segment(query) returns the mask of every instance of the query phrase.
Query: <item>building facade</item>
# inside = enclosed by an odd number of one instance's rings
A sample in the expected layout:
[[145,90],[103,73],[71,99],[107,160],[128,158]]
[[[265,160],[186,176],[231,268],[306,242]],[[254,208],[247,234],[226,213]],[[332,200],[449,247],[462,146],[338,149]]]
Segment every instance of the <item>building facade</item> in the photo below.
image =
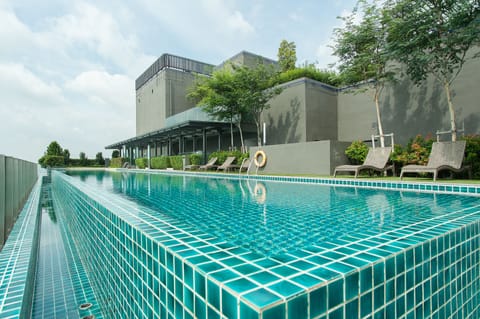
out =
[[[164,155],[186,154],[201,151],[205,160],[210,152],[230,149],[230,123],[214,120],[196,106],[196,102],[186,97],[197,77],[208,76],[216,69],[231,63],[253,66],[259,63],[276,64],[275,61],[243,51],[217,66],[185,58],[164,54],[136,80],[136,137],[107,146],[106,149],[120,149],[123,156],[131,159]],[[305,153],[305,159],[327,153],[330,160],[328,167],[319,166],[300,173],[330,174],[335,166],[345,162],[344,149],[354,140],[370,141],[373,135],[378,134],[375,108],[371,92],[354,87],[336,88],[305,77],[281,85],[283,92],[271,100],[269,109],[262,113],[266,140],[262,148],[266,151],[270,148],[276,152],[288,143],[289,153]],[[427,80],[423,86],[416,86],[404,75],[397,82],[387,85],[381,97],[381,114],[384,133],[393,133],[395,143],[403,144],[418,134],[435,136],[436,132],[450,129],[450,117],[443,87],[432,78]],[[476,89],[480,79],[480,59],[472,59],[467,62],[452,87],[458,127],[462,130],[461,134],[480,134],[480,90]],[[295,169],[298,158],[282,156],[277,165],[271,162],[263,169],[267,173],[282,173],[286,167],[291,167],[290,173],[299,173]],[[250,147],[256,146],[255,128],[247,124],[244,129],[245,144]],[[323,142],[315,144],[316,151],[309,155],[304,143]],[[236,147],[240,147],[239,132],[234,128]],[[257,149],[252,148],[251,153]]]

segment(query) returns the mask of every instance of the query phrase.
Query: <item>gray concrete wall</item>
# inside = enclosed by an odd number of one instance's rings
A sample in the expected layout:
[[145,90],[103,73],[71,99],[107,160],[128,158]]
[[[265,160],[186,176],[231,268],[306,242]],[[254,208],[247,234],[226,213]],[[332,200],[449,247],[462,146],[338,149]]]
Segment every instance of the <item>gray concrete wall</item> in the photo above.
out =
[[195,106],[195,102],[186,97],[187,92],[193,85],[195,77],[192,73],[171,69],[164,69],[136,91],[136,136],[164,128],[167,117],[180,113]]
[[136,91],[136,135],[138,136],[164,127],[166,115],[166,95],[165,97],[166,87],[165,72],[161,71]]
[[[259,173],[264,174],[299,174],[322,175],[331,175],[336,166],[347,162],[344,152],[349,143],[328,140],[320,141],[288,144],[280,145],[268,145],[261,148],[265,153],[267,158],[266,164],[263,168],[259,168]],[[252,160],[254,155],[259,148],[253,146],[250,150]],[[254,164],[250,172],[254,172],[255,166]]]
[[6,156],[0,154],[0,248],[3,246],[24,204],[27,199],[30,192],[38,177],[38,164]]
[[338,130],[337,125],[337,93],[336,88],[330,87],[319,82],[307,79],[304,79],[305,90],[306,94],[306,141],[337,140],[337,134]]
[[295,143],[306,142],[307,138],[306,129],[306,99],[305,82],[302,80],[293,81],[281,86],[283,89],[282,93],[275,97],[270,102],[270,108],[262,113],[262,122],[266,123],[266,145]]
[[[430,134],[434,137],[437,130],[450,130],[450,118],[444,89],[433,77],[428,79],[424,85],[415,86],[409,78],[403,76],[396,84],[387,86],[380,100],[383,129],[385,133],[395,132],[395,143],[405,144],[411,138],[418,134],[426,135]],[[376,133],[376,116],[373,98],[370,92],[351,94],[341,91],[338,98],[338,140],[343,141],[350,141],[360,139],[369,139],[372,133]],[[453,101],[457,118],[457,125],[460,129],[465,123],[465,134],[480,134],[480,92],[478,85],[480,78],[480,59],[467,61],[462,71],[452,85],[453,93]]]

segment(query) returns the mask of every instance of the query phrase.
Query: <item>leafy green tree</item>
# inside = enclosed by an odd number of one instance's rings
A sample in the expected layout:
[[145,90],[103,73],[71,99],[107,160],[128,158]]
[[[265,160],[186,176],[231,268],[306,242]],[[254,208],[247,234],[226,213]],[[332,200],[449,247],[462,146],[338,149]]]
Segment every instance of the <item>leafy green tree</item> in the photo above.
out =
[[80,152],[79,157],[81,167],[82,166],[87,166],[87,162],[88,162],[86,155],[84,152]]
[[197,80],[193,89],[189,92],[188,96],[199,101],[197,105],[201,105],[202,109],[215,119],[223,121],[225,120],[229,121],[230,125],[231,147],[234,148],[233,129],[233,125],[236,125],[240,131],[241,142],[243,147],[243,134],[241,130],[242,116],[244,112],[240,107],[238,102],[241,93],[236,86],[233,68],[223,68],[212,73],[212,76],[207,78],[203,77]]
[[[457,1],[449,0],[389,0],[387,3],[392,20],[390,24],[389,41],[394,57],[406,66],[406,71],[416,84],[421,84],[429,75],[433,75],[442,85],[445,92],[449,110],[452,141],[457,139],[457,132],[455,111],[452,99],[451,85],[460,72],[467,59],[467,53],[474,45],[479,43],[480,34],[480,4],[478,0],[461,0]],[[474,59],[479,56],[479,51],[473,55]]]
[[62,153],[62,154],[64,158],[64,162],[67,166],[70,162],[70,153],[68,149],[64,149]]
[[334,32],[335,37],[334,53],[339,59],[338,66],[343,78],[346,79],[346,83],[361,82],[367,83],[366,89],[370,88],[373,93],[373,100],[375,104],[378,132],[380,136],[381,147],[385,147],[384,138],[384,133],[381,118],[379,99],[386,83],[394,80],[394,72],[387,67],[389,56],[387,48],[388,20],[388,16],[384,15],[383,7],[378,6],[375,2],[371,3],[360,0],[350,16],[339,18],[344,21],[344,27],[335,29]]
[[296,52],[296,46],[294,42],[289,42],[286,40],[282,40],[279,47],[277,57],[278,55],[278,62],[280,66],[282,72],[295,69],[296,61],[297,61]]
[[271,83],[275,82],[274,78],[278,75],[273,66],[269,66],[262,64],[258,64],[255,68],[251,68],[244,66],[236,67],[235,72],[235,80],[237,89],[240,93],[238,101],[241,110],[253,118],[257,129],[257,143],[260,147],[262,143],[261,138],[262,134],[261,123],[261,113],[270,107],[268,102],[274,97],[281,93],[283,89],[276,87],[271,88]]
[[119,150],[113,150],[112,153],[112,158],[118,158],[120,157],[120,153]]
[[58,142],[54,141],[53,141],[48,145],[45,156],[46,155],[55,156],[63,156],[63,152],[62,148]]
[[105,160],[104,160],[102,152],[98,152],[96,155],[96,162],[97,164],[102,166],[105,165]]

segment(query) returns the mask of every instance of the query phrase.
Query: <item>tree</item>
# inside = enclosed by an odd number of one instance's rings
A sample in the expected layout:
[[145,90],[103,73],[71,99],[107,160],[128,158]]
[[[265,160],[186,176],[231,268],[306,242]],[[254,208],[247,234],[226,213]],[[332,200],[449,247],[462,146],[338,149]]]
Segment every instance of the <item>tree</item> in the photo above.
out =
[[196,104],[201,106],[203,110],[215,119],[223,121],[228,120],[230,124],[231,148],[233,149],[234,145],[233,132],[233,125],[237,126],[240,132],[241,144],[242,150],[244,149],[243,134],[241,127],[244,110],[241,109],[238,102],[240,97],[241,92],[236,86],[233,68],[224,68],[213,72],[212,77],[204,78],[200,78],[196,81],[195,85],[188,95],[188,96],[200,101]]
[[63,152],[62,148],[58,142],[54,141],[53,141],[48,145],[45,156],[46,155],[53,156],[63,156]]
[[96,155],[96,162],[97,164],[102,166],[105,165],[105,160],[104,160],[102,152],[98,152]]
[[84,152],[80,152],[79,157],[80,161],[80,165],[83,166],[87,166],[87,158],[85,153]]
[[120,151],[118,150],[113,150],[112,153],[112,158],[119,158],[120,156]]
[[[457,137],[456,119],[452,96],[451,85],[460,72],[467,58],[467,52],[472,48],[474,44],[479,42],[480,16],[480,5],[478,1],[468,0],[455,1],[449,0],[389,0],[388,5],[391,18],[389,41],[394,58],[406,66],[406,72],[417,85],[421,84],[429,75],[433,75],[443,86],[447,101],[450,118],[450,124],[453,142]],[[478,52],[472,57],[479,57]]]
[[278,55],[278,62],[280,66],[282,72],[284,72],[290,70],[295,69],[296,61],[297,60],[296,53],[296,46],[294,42],[289,42],[286,40],[282,40],[279,47],[277,57]]
[[394,80],[394,72],[387,68],[387,63],[389,59],[387,47],[387,18],[382,8],[376,5],[375,1],[370,4],[365,1],[359,1],[352,14],[346,17],[341,18],[346,25],[342,28],[338,28],[334,30],[336,44],[333,47],[334,53],[339,59],[338,65],[343,78],[346,78],[349,83],[362,81],[372,89],[376,112],[378,132],[380,139],[381,146],[385,147],[384,134],[381,118],[379,102],[379,98],[386,83]]
[[64,158],[64,162],[67,166],[69,164],[70,160],[70,153],[68,149],[64,149],[62,153],[62,154]]
[[275,78],[277,74],[272,66],[267,66],[263,64],[259,64],[254,68],[250,68],[245,66],[235,67],[235,80],[237,89],[241,92],[238,102],[240,106],[239,108],[252,117],[256,125],[257,131],[257,145],[261,147],[262,143],[261,138],[262,134],[261,123],[261,116],[262,112],[270,107],[268,103],[271,99],[282,92],[282,89],[278,87],[272,87],[272,83],[275,83]]

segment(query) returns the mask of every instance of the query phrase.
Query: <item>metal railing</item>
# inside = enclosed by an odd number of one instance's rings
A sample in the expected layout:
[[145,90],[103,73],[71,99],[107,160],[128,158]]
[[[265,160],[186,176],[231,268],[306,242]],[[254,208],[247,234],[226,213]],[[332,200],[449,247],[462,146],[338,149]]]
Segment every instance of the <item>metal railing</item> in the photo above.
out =
[[197,61],[190,59],[169,54],[163,54],[146,70],[136,79],[135,85],[137,90],[141,87],[156,74],[161,70],[165,68],[170,68],[184,71],[191,72],[208,75],[212,73],[214,66],[209,64]]
[[38,178],[38,164],[2,155],[0,155],[0,246],[2,248],[23,206],[29,195],[31,190]]
[[393,152],[394,144],[394,133],[388,133],[390,134],[376,135],[372,135],[371,137],[372,143],[372,147],[375,148],[375,139],[383,137],[390,137],[390,140],[392,148],[392,152]]
[[[454,131],[453,130],[441,131],[437,130],[436,133],[437,142],[440,142],[440,136],[442,135],[453,134]],[[457,129],[456,132],[457,133],[461,133],[463,137],[465,134],[465,126],[463,121],[462,127],[461,129]]]

